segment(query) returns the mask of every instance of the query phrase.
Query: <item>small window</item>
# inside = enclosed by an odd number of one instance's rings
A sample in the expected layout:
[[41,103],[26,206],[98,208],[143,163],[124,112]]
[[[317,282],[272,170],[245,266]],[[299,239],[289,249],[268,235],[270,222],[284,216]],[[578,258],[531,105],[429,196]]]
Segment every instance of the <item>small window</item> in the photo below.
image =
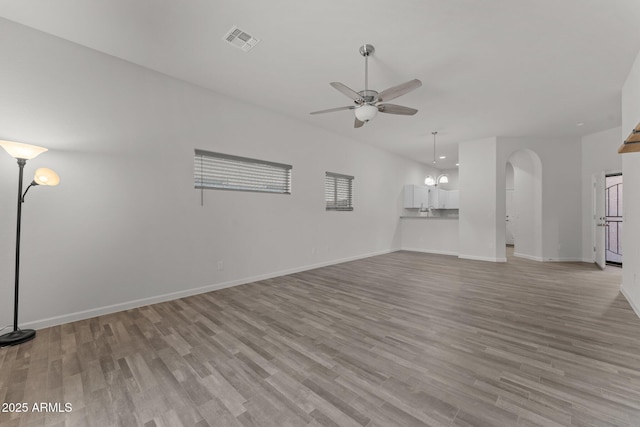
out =
[[196,189],[214,189],[291,194],[291,165],[277,163],[195,149],[194,163],[194,183]]
[[325,179],[325,194],[326,210],[349,211],[353,211],[353,183],[354,177],[330,172],[326,172]]

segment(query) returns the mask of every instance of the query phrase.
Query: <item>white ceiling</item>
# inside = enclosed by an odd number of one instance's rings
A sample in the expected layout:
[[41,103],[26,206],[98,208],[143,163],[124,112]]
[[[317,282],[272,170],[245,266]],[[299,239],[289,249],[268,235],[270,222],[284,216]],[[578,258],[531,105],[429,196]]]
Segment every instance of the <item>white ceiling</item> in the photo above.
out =
[[[432,130],[438,130],[438,154],[447,154],[448,160],[439,162],[440,168],[452,167],[457,158],[457,142],[489,136],[578,136],[618,126],[621,122],[620,89],[640,48],[640,1],[636,0],[291,0],[182,0],[0,0],[0,16],[106,53],[312,124],[429,164],[432,159]],[[369,64],[369,87],[379,91],[414,78],[422,79],[423,87],[391,102],[420,109],[416,116],[380,115],[360,129],[353,129],[353,112],[346,111],[310,116],[311,111],[350,105],[350,100],[327,84],[337,80],[356,90],[364,89],[364,62],[357,49],[364,43],[374,44],[376,51]],[[234,24],[262,41],[248,54],[221,40]]]

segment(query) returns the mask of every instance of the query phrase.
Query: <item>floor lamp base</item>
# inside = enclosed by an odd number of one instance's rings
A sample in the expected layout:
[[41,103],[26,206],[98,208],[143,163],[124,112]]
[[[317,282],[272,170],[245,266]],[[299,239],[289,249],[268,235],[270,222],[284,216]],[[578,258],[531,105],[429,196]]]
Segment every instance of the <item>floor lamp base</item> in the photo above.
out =
[[29,329],[25,329],[23,330],[13,331],[6,334],[0,336],[0,347],[17,345],[31,340],[35,337],[37,331]]

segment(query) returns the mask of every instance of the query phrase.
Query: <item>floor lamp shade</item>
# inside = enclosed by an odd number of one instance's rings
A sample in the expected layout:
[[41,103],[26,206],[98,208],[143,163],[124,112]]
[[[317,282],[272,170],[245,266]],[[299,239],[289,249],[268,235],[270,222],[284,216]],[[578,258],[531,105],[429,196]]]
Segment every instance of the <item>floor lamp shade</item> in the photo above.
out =
[[49,149],[33,145],[9,141],[0,140],[0,146],[2,146],[8,154],[17,159],[30,160],[47,151]]
[[55,186],[59,184],[60,179],[56,172],[48,168],[40,168],[36,170],[34,177],[34,182],[39,185],[51,186]]

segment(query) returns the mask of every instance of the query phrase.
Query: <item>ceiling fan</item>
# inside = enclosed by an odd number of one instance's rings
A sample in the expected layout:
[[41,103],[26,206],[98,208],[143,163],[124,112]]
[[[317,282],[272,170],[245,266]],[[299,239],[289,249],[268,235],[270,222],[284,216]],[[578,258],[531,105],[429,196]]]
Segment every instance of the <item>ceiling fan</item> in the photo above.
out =
[[320,114],[343,110],[355,110],[355,128],[360,128],[367,122],[373,119],[378,112],[390,114],[405,115],[412,115],[416,114],[418,110],[413,108],[387,103],[387,102],[418,88],[422,85],[421,80],[415,79],[409,81],[385,90],[379,93],[368,88],[368,58],[375,50],[373,46],[369,44],[365,44],[359,48],[359,52],[365,59],[365,89],[357,92],[339,82],[332,82],[330,85],[354,101],[355,105],[340,107],[313,112],[309,114]]

